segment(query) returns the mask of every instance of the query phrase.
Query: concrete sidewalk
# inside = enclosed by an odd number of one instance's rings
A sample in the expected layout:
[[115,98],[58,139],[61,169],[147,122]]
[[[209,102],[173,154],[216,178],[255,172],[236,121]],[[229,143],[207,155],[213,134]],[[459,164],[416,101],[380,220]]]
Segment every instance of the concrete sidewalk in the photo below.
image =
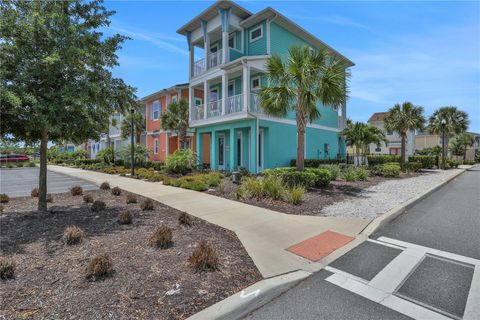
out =
[[362,236],[328,256],[315,263],[284,250],[291,246],[328,230],[355,237],[364,229],[371,220],[356,218],[346,218],[303,216],[290,215],[218,197],[205,193],[163,185],[162,183],[149,182],[130,178],[79,169],[57,166],[48,166],[49,170],[87,180],[98,185],[106,181],[127,191],[151,198],[164,204],[235,232],[264,278],[268,278],[296,270],[317,271],[331,261],[333,255],[343,254],[347,250],[364,240]]

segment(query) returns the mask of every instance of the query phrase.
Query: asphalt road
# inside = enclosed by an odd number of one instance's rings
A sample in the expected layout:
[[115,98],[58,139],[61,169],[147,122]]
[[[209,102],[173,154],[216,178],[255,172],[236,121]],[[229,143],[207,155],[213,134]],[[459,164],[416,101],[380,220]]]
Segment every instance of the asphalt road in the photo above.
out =
[[[462,318],[466,309],[467,301],[470,291],[470,284],[474,285],[473,266],[455,261],[430,255],[433,249],[445,251],[446,256],[452,253],[468,258],[480,259],[480,167],[472,171],[468,171],[426,198],[401,216],[373,235],[371,240],[357,247],[338,259],[327,268],[338,276],[359,281],[355,285],[350,287],[341,281],[329,281],[330,272],[323,270],[311,276],[274,300],[250,314],[246,319],[386,319],[430,318],[421,312],[433,312],[451,317]],[[395,247],[378,240],[377,238],[399,240],[412,246],[420,245],[421,250],[431,250],[408,266],[404,264],[413,258],[407,254],[407,249]],[[376,285],[387,287],[391,281],[393,289],[384,291],[390,296],[375,303]],[[404,269],[406,270],[405,277],[393,278]],[[389,265],[394,272],[385,278]],[[388,305],[383,302],[389,299],[397,301]]]
[[[29,196],[31,191],[34,187],[38,187],[39,171],[39,167],[34,168],[28,168],[0,169],[0,193],[4,193],[12,197]],[[72,186],[79,185],[86,190],[93,190],[99,188],[87,181],[50,171],[47,171],[47,189],[49,193],[58,193],[67,192]]]

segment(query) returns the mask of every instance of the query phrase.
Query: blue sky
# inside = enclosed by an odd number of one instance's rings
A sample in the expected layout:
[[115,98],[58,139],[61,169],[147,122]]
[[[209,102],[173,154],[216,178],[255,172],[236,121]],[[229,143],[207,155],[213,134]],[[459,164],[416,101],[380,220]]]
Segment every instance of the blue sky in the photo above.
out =
[[[356,64],[351,70],[350,95],[347,110],[348,118],[365,122],[373,112],[385,111],[396,103],[407,101],[423,106],[428,117],[437,107],[453,105],[468,112],[470,117],[470,131],[480,132],[480,2],[382,2],[372,1],[368,2],[278,1],[236,1],[242,6],[255,13],[268,6],[273,7],[346,56]],[[141,97],[177,83],[188,82],[188,57],[186,39],[176,33],[177,29],[211,4],[213,1],[129,1],[115,2],[106,2],[107,8],[117,11],[106,34],[116,32],[130,36],[132,40],[125,43],[119,54],[120,66],[114,70],[115,75],[122,78],[129,84],[137,88],[137,95]]]

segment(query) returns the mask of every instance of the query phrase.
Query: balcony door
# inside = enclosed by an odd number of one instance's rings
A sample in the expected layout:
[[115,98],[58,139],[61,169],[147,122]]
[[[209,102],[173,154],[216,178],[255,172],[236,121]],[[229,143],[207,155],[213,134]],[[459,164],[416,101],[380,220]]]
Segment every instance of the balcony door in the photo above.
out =
[[209,115],[212,116],[218,116],[219,114],[219,104],[218,99],[219,101],[219,95],[218,88],[214,88],[216,89],[210,89],[209,104]]
[[227,88],[227,95],[228,97],[226,101],[227,101],[227,113],[229,114],[235,112],[235,99],[229,97],[233,97],[235,95],[234,86],[234,82],[232,81],[233,82],[229,82]]
[[218,136],[217,144],[218,154],[218,170],[225,170],[225,134],[223,133],[219,133]]

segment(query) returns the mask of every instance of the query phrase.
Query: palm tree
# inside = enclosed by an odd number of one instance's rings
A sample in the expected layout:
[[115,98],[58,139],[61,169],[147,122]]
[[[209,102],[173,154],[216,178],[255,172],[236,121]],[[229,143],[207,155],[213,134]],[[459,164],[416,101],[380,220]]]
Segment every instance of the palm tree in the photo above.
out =
[[161,127],[165,130],[175,131],[179,137],[180,147],[184,148],[187,135],[187,131],[189,126],[189,109],[188,102],[182,98],[179,102],[175,102],[170,104],[165,112],[161,116]]
[[284,63],[279,55],[272,55],[267,62],[267,77],[269,85],[261,89],[259,93],[262,108],[268,114],[275,116],[284,117],[291,110],[295,112],[297,128],[297,155],[296,168],[301,172],[304,168],[305,132],[307,123],[318,119],[321,115],[317,107],[318,102],[325,106],[340,107],[346,103],[347,93],[347,84],[350,74],[347,69],[348,65],[344,61],[334,58],[325,50],[313,50],[309,47],[292,46],[289,50],[289,54]]
[[467,148],[472,146],[473,145],[475,141],[473,136],[465,132],[464,132],[452,138],[452,153],[456,155],[463,156],[463,157],[464,162],[466,160],[466,156]]
[[[146,128],[146,120],[144,114],[138,111],[133,113],[134,134],[136,138],[136,144],[140,143],[141,135],[145,132]],[[121,138],[125,139],[129,138],[131,134],[131,128],[132,114],[130,113],[124,117],[121,124]]]
[[402,105],[398,104],[391,108],[387,117],[385,118],[384,123],[385,129],[389,131],[397,131],[401,138],[401,160],[402,166],[406,161],[406,145],[407,133],[411,130],[422,129],[424,126],[426,121],[423,115],[423,107],[415,106],[409,102],[404,102]]
[[442,107],[434,111],[434,113],[430,116],[428,126],[428,131],[433,134],[442,135],[442,122],[444,119],[445,125],[445,138],[446,154],[448,154],[449,137],[458,134],[465,132],[467,130],[469,122],[467,113],[458,109],[457,107],[451,106],[445,106],[447,107]]
[[359,165],[363,164],[363,157],[367,152],[369,145],[373,143],[378,145],[383,142],[388,143],[384,132],[378,128],[361,122],[355,122],[347,121],[346,128],[342,131],[342,135],[344,135],[348,141],[348,145],[354,147],[355,153],[355,163]]

